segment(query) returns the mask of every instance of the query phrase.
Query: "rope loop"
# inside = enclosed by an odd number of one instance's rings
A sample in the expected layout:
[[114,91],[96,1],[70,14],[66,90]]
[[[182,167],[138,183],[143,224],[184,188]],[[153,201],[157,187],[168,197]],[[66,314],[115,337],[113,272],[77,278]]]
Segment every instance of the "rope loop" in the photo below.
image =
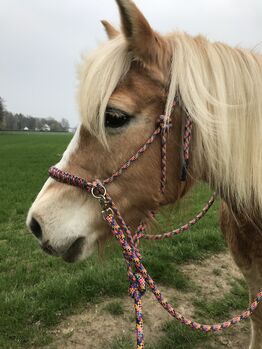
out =
[[136,299],[138,295],[140,299],[145,293],[146,291],[146,282],[145,280],[140,273],[136,273],[132,275],[132,279],[130,281],[129,294],[131,297],[132,298]]

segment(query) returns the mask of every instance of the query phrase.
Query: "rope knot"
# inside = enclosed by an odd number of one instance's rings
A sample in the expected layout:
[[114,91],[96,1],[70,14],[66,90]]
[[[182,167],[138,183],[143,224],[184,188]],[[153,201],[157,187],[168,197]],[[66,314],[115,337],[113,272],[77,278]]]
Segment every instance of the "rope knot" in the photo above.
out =
[[141,274],[137,273],[134,273],[130,282],[129,293],[130,296],[135,299],[137,296],[138,294],[140,297],[144,295],[146,291],[146,283],[144,279]]
[[160,127],[161,135],[161,190],[163,194],[165,191],[166,184],[167,180],[166,171],[167,173],[167,139],[169,130],[172,126],[172,124],[168,117],[166,115],[162,115],[161,114],[159,123]]
[[161,129],[161,132],[164,133],[168,132],[168,131],[172,126],[171,120],[170,122],[169,119],[166,115],[161,115],[159,119],[159,125]]

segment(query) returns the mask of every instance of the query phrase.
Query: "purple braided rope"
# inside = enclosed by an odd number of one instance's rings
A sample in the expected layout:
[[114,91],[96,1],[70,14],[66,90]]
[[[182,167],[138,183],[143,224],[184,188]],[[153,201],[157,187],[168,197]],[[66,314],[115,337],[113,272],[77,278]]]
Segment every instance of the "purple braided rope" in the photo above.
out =
[[55,180],[62,183],[80,188],[89,193],[91,193],[92,187],[93,189],[95,185],[96,187],[96,182],[91,183],[77,176],[71,174],[65,171],[63,171],[55,167],[51,167],[48,171],[49,176]]
[[144,347],[144,342],[143,323],[142,302],[142,297],[144,294],[146,290],[146,284],[144,278],[139,273],[133,274],[131,265],[129,262],[128,274],[130,281],[129,294],[134,300],[134,306],[136,318],[136,331],[137,345],[137,349],[143,349]]

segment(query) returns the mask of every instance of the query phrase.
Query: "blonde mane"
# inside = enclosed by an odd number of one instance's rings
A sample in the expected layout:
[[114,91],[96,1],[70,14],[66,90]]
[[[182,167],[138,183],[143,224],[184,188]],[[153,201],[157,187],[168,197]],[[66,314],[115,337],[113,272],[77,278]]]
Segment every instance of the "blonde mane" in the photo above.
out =
[[241,208],[262,208],[262,73],[262,56],[243,49],[233,48],[221,43],[211,43],[203,37],[193,38],[185,34],[179,34],[170,39],[173,50],[173,58],[170,89],[166,109],[169,114],[175,95],[179,92],[183,104],[191,116],[195,125],[195,147],[194,160],[197,167],[208,169],[207,178],[217,191],[221,193]]
[[98,137],[102,143],[106,144],[104,124],[104,115],[109,99],[122,78],[125,76],[130,69],[131,61],[131,57],[128,51],[127,43],[122,35],[119,35],[118,37],[103,44],[91,54],[84,58],[84,61],[79,70],[79,77],[80,83],[78,95],[81,119],[82,122],[90,132]]
[[[170,115],[175,96],[179,94],[182,103],[192,117],[195,126],[194,135],[194,161],[200,169],[204,167],[208,168],[207,179],[219,191],[243,208],[256,206],[260,211],[262,207],[262,62],[262,56],[243,49],[233,48],[221,43],[212,43],[202,37],[195,38],[183,33],[174,33],[167,38],[173,52],[169,92],[166,105],[166,115]],[[79,98],[82,120],[83,124],[105,142],[104,119],[104,114],[109,98],[121,79],[126,75],[130,68],[132,58],[128,52],[127,45],[123,37],[119,36],[99,48],[91,55],[85,61],[80,72],[80,87]]]

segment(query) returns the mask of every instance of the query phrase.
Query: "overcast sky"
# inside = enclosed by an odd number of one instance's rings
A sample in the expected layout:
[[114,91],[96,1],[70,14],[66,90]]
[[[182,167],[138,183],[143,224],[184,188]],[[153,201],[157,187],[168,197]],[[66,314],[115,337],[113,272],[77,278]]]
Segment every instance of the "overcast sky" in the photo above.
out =
[[[106,19],[118,25],[119,21],[118,11],[114,0],[0,0],[0,96],[4,98],[8,110],[38,117],[45,117],[52,116],[59,120],[63,117],[67,118],[73,127],[78,123],[78,112],[75,100],[76,82],[76,67],[82,53],[90,51],[106,38],[99,20]],[[249,48],[253,48],[258,45],[257,50],[262,52],[262,0],[136,0],[137,4],[142,10],[154,28],[159,31],[166,32],[176,29],[183,30],[193,34],[201,33],[207,36],[212,40],[218,40],[226,42],[232,45],[238,45]]]

